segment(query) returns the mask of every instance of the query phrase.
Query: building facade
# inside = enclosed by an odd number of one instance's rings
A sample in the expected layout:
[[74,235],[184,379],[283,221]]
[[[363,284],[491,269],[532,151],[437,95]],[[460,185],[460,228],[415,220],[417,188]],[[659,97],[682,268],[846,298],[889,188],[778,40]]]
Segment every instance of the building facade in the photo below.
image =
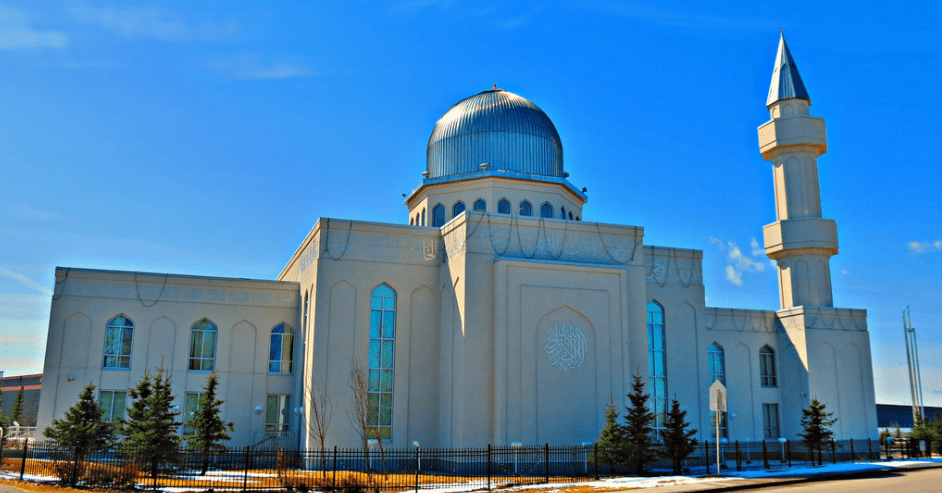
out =
[[[224,419],[235,422],[234,446],[280,443],[316,447],[317,411],[327,418],[326,445],[356,446],[364,431],[355,424],[353,373],[364,376],[366,432],[392,446],[453,447],[524,444],[578,445],[598,438],[607,404],[623,405],[634,373],[644,377],[657,428],[663,426],[668,398],[676,396],[703,438],[710,438],[718,418],[722,435],[731,439],[796,438],[802,410],[815,395],[837,414],[836,435],[842,438],[876,437],[877,425],[866,311],[833,307],[828,259],[838,251],[835,221],[822,217],[816,158],[827,151],[823,120],[809,115],[810,99],[782,37],[767,103],[772,118],[759,128],[760,153],[772,163],[777,220],[764,228],[766,253],[779,267],[780,310],[758,310],[706,307],[702,277],[702,251],[646,245],[642,227],[591,222],[582,218],[587,195],[567,179],[559,135],[550,119],[533,102],[495,87],[456,103],[436,124],[429,141],[425,179],[407,198],[408,225],[321,218],[274,281],[58,268],[52,306],[39,419],[42,427],[63,414],[89,381],[97,386],[108,418],[119,419],[127,403],[127,391],[146,371],[161,367],[170,370],[183,417],[190,415],[208,374],[215,371],[221,378]],[[709,386],[718,379],[728,387],[728,411],[715,418],[709,407]]]

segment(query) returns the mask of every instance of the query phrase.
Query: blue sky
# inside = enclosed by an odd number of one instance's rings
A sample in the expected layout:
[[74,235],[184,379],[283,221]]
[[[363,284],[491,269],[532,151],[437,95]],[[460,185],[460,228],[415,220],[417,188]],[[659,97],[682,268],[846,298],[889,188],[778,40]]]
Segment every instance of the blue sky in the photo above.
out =
[[774,221],[771,167],[758,153],[756,127],[769,119],[765,103],[780,30],[784,31],[812,100],[811,112],[827,121],[829,152],[818,160],[824,215],[838,222],[840,253],[831,262],[836,306],[868,309],[878,402],[908,402],[901,314],[908,304],[919,339],[926,404],[942,406],[942,202],[939,198],[938,117],[942,111],[937,85],[942,72],[942,8],[936,3],[786,2],[714,2],[708,7],[679,2],[474,2],[410,0],[357,5],[339,1],[284,5],[259,2],[0,2],[0,207],[0,369],[11,375],[41,372],[55,266],[62,266],[273,279],[319,216],[408,223],[402,196],[421,181],[427,140],[436,120],[454,103],[495,84],[536,102],[553,119],[563,140],[566,169],[574,186],[589,188],[584,220],[644,226],[648,244],[702,249],[708,306],[778,309],[775,270],[760,248],[762,226]]

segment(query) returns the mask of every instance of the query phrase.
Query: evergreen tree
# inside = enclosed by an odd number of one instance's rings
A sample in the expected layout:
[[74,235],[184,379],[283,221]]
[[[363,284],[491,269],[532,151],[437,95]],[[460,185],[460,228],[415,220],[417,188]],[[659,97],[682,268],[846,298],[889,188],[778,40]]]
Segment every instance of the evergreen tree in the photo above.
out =
[[665,423],[665,429],[660,431],[660,435],[663,441],[664,449],[658,453],[662,456],[672,460],[674,474],[682,474],[682,462],[696,450],[698,440],[692,437],[697,433],[696,429],[686,431],[690,423],[685,421],[686,411],[681,410],[678,400],[674,398]]
[[813,398],[809,408],[803,410],[803,416],[801,421],[804,432],[797,434],[802,438],[802,442],[812,453],[812,462],[814,459],[814,451],[817,450],[819,454],[819,466],[822,462],[821,453],[825,444],[830,441],[834,433],[830,428],[838,419],[830,417],[834,414],[826,411],[826,405],[816,398]]
[[225,451],[225,447],[219,443],[232,438],[226,433],[234,431],[234,424],[230,422],[226,423],[220,418],[220,406],[224,401],[216,398],[216,389],[218,385],[218,377],[215,372],[208,376],[206,385],[203,393],[199,400],[198,409],[190,424],[195,430],[195,434],[184,436],[188,446],[202,451],[202,467],[201,474],[206,474],[211,454]]
[[114,428],[112,424],[103,420],[104,413],[94,396],[95,386],[89,383],[79,395],[79,401],[67,410],[62,420],[53,420],[52,425],[44,430],[44,435],[72,452],[73,464],[68,480],[70,484],[74,485],[77,479],[80,465],[91,453],[109,448],[114,442]]
[[653,430],[651,423],[655,415],[649,411],[646,405],[649,395],[644,392],[644,384],[640,375],[633,375],[632,393],[628,394],[631,405],[627,410],[625,417],[624,435],[627,451],[627,463],[634,467],[637,475],[644,475],[644,465],[653,460]]
[[914,425],[910,434],[910,438],[922,440],[932,440],[934,437],[934,432],[932,424],[929,421],[925,420],[921,414],[917,413],[914,421]]
[[597,453],[594,453],[591,460],[599,464],[608,464],[613,473],[616,465],[622,465],[624,461],[625,451],[625,440],[623,427],[618,422],[619,414],[616,410],[615,404],[613,402],[608,405],[605,413],[606,423],[596,444]]
[[129,389],[128,394],[134,401],[127,411],[127,419],[122,421],[122,433],[126,436],[121,445],[121,451],[143,465],[150,467],[152,472],[156,472],[158,465],[162,462],[175,460],[179,451],[180,439],[176,431],[182,423],[174,420],[180,413],[172,409],[173,401],[170,378],[161,367],[153,377],[146,372],[136,387]]
[[22,418],[25,387],[21,385],[21,387],[18,392],[15,399],[11,417],[11,423],[16,422],[22,425],[20,422]]
[[2,404],[3,400],[2,395],[2,390],[0,390],[0,426],[3,430],[2,437],[0,437],[0,450],[4,446],[8,432],[8,419],[6,418],[2,409]]

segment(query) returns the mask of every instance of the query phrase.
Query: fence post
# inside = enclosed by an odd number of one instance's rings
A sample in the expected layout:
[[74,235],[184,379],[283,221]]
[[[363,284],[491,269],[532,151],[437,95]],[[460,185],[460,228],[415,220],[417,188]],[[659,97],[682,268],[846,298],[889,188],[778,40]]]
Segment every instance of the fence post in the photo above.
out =
[[487,478],[487,489],[490,490],[491,488],[491,468],[492,450],[492,446],[489,442],[487,449],[487,456],[486,458],[487,462],[486,466]]
[[836,442],[833,438],[831,441],[831,446],[832,464],[836,464]]
[[763,464],[765,469],[770,469],[770,465],[768,460],[768,456],[766,440],[762,439],[762,448]]
[[249,451],[250,447],[246,446],[245,448],[243,466],[244,464],[243,492],[247,490],[247,483],[249,464],[248,465],[249,457]]
[[853,439],[851,437],[850,441],[851,461],[853,463],[855,463],[855,452]]
[[333,459],[332,483],[332,489],[336,491],[336,485],[337,463],[337,446],[334,446]]
[[742,471],[742,465],[740,449],[738,440],[736,440],[735,443],[735,454],[737,467],[737,471]]
[[550,476],[549,467],[549,447],[547,442],[544,447],[545,463],[545,475],[546,483],[549,483],[549,474]]
[[872,461],[873,460],[872,455],[872,442],[871,438],[868,437],[867,441],[868,445],[868,461]]
[[415,489],[416,493],[418,493],[419,483],[419,475],[420,447],[416,446],[415,448],[416,452],[416,464],[415,485]]
[[21,464],[21,468],[19,478],[20,481],[22,481],[25,473],[26,464],[28,451],[28,443],[29,439],[25,439],[23,447],[23,455]]
[[599,461],[598,448],[598,442],[595,442],[594,447],[594,456],[593,454],[594,459],[595,479],[599,481],[599,476],[598,465]]
[[786,440],[786,451],[788,463],[788,467],[791,468],[792,466],[791,443],[790,440]]
[[706,474],[709,475],[710,473],[710,462],[711,460],[709,456],[709,442],[708,440],[704,440],[704,453],[705,451],[704,459],[706,467]]

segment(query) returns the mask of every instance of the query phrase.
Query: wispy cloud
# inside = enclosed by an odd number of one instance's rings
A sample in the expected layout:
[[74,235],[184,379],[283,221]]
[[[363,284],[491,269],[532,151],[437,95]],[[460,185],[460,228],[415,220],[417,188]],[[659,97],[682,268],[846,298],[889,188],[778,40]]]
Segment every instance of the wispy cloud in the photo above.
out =
[[908,243],[907,245],[912,252],[917,254],[921,254],[930,252],[935,251],[942,251],[942,240],[937,240],[933,242],[925,242],[913,241]]
[[98,26],[109,31],[116,32],[127,37],[150,38],[173,42],[187,42],[198,41],[215,42],[232,40],[240,29],[237,22],[231,19],[221,23],[208,22],[190,23],[180,13],[154,8],[133,8],[129,9],[95,8],[84,5],[74,5],[67,10],[78,23]]
[[708,15],[698,13],[690,11],[677,11],[665,10],[633,2],[607,1],[602,0],[583,3],[584,7],[603,12],[634,18],[638,20],[654,24],[697,29],[714,29],[744,31],[767,31],[774,28],[777,24],[771,19]]
[[0,7],[0,49],[10,50],[50,48],[55,49],[65,48],[69,42],[68,36],[64,33],[59,31],[42,31],[33,28],[30,15],[17,9],[6,7]]
[[[762,262],[754,260],[742,252],[739,246],[734,242],[730,241],[726,242],[714,237],[709,238],[710,243],[722,251],[727,251],[727,257],[726,276],[729,281],[738,286],[743,285],[743,274],[747,272],[761,272],[765,270],[766,264]],[[752,255],[756,257],[760,256],[765,253],[759,246],[757,241],[754,237],[750,243],[752,247]]]
[[312,74],[311,67],[307,65],[288,58],[282,58],[263,64],[258,55],[248,54],[215,60],[210,63],[210,67],[225,77],[239,79],[281,79],[297,77],[305,77]]
[[18,273],[6,267],[0,267],[0,276],[11,278],[18,281],[22,284],[43,294],[52,295],[53,292],[26,276]]

